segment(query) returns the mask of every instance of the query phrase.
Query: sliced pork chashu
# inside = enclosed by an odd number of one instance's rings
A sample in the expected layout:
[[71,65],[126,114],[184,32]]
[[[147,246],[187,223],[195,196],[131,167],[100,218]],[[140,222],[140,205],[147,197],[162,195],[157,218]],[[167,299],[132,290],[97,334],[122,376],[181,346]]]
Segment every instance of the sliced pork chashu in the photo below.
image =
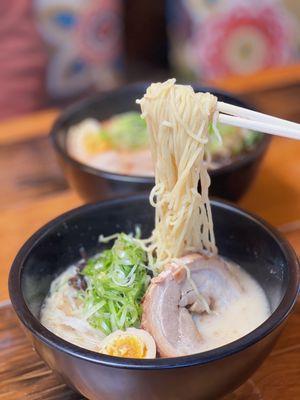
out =
[[[219,312],[240,296],[242,289],[234,274],[224,260],[217,257],[206,258],[198,254],[191,254],[165,266],[164,270],[157,277],[153,278],[144,298],[143,305],[142,327],[154,337],[160,356],[165,357],[176,357],[200,352],[203,346],[203,340],[192,315],[207,313],[209,308],[212,312]],[[196,286],[201,296],[193,289],[191,280]],[[187,267],[190,273],[191,281],[187,275]]]

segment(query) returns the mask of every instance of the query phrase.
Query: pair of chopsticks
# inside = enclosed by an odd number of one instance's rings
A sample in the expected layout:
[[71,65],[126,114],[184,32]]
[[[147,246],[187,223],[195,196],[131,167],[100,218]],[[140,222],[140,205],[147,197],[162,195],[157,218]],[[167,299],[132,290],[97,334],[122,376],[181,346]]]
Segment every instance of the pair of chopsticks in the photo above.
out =
[[264,133],[300,140],[300,124],[251,110],[222,102],[217,102],[217,110],[219,113],[218,122],[225,124],[245,128]]

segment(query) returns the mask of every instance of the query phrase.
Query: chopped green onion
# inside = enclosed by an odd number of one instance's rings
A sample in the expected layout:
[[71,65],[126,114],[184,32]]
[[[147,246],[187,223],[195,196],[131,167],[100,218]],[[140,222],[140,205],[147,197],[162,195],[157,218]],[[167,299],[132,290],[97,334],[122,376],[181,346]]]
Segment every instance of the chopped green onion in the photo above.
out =
[[82,273],[85,277],[87,281],[87,289],[81,295],[84,305],[84,315],[90,324],[95,328],[100,330],[107,335],[118,329],[124,330],[131,326],[138,327],[140,323],[141,313],[141,300],[150,282],[150,277],[147,272],[147,255],[133,236],[120,233],[111,249],[105,250],[95,257],[88,260],[87,264]]
[[118,115],[111,119],[109,126],[107,128],[108,134],[108,139],[112,147],[121,150],[133,150],[141,148],[147,147],[148,143],[148,135],[147,131],[146,122],[141,118],[140,113],[132,111],[133,112],[128,112]]

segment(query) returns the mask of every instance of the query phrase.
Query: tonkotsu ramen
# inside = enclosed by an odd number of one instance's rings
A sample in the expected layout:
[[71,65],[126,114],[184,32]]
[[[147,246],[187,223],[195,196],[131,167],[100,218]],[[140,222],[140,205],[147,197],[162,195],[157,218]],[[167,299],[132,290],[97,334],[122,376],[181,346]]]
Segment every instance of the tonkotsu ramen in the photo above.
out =
[[[149,177],[154,176],[154,166],[152,161],[146,124],[138,112],[132,111],[115,115],[109,119],[102,121],[92,118],[88,118],[73,126],[69,130],[67,134],[67,151],[73,158],[96,169],[119,174]],[[244,128],[235,127],[218,123],[219,136],[213,134],[211,124],[209,128],[209,139],[206,147],[210,155],[208,169],[213,170],[229,164],[233,161],[239,159],[249,152],[253,150],[260,141],[262,135]]]
[[[70,266],[52,282],[49,294],[44,303],[41,313],[41,322],[55,334],[77,345],[101,353],[121,357],[138,358],[177,357],[201,352],[225,345],[249,333],[265,321],[271,313],[265,293],[256,281],[239,266],[219,254],[214,235],[213,221],[208,194],[210,180],[207,170],[209,155],[208,141],[211,129],[217,137],[216,114],[217,98],[209,93],[195,93],[190,86],[178,85],[172,79],[162,83],[156,83],[149,86],[143,98],[138,101],[142,111],[142,117],[146,122],[155,175],[155,185],[150,195],[150,202],[155,208],[155,227],[150,237],[142,240],[140,228],[130,233],[117,233],[109,237],[100,237],[100,242],[112,243],[111,247],[101,251],[92,258],[84,258],[75,265]],[[197,190],[199,181],[201,190]]]

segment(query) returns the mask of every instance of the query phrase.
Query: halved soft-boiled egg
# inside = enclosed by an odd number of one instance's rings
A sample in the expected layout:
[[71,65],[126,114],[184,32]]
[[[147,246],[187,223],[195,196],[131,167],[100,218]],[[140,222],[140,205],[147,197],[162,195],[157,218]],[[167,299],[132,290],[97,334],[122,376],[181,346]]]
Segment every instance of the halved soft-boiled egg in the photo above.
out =
[[133,358],[137,358],[141,359],[146,358],[156,358],[156,346],[155,342],[153,338],[147,331],[140,329],[133,328],[129,328],[125,331],[118,330],[112,333],[105,338],[102,342],[100,348],[100,352],[107,355],[120,357]]
[[96,119],[89,118],[70,128],[67,137],[67,143],[68,151],[74,156],[80,160],[86,159],[86,157],[96,155],[108,149],[108,145],[106,141],[101,137],[101,124]]

